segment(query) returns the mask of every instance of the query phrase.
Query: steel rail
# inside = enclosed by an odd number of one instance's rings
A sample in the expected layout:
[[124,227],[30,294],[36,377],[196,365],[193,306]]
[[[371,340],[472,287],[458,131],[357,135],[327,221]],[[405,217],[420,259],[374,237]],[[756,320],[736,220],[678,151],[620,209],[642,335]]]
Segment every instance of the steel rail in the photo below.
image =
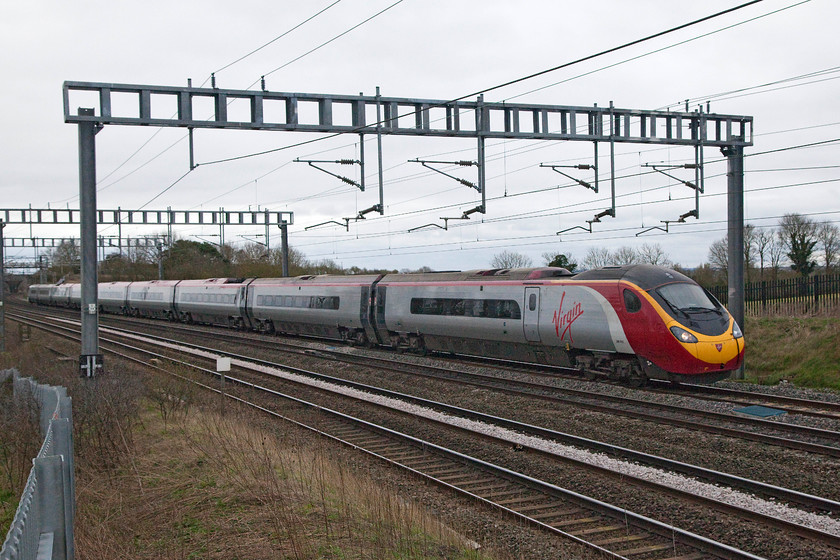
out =
[[[658,536],[668,542],[673,541],[725,560],[762,560],[760,557],[718,542],[557,486],[455,451],[407,434],[402,433],[281,392],[229,376],[224,376],[231,382],[272,396],[281,398],[319,411],[343,422],[352,424],[394,440],[403,441],[426,454],[430,452],[458,463],[464,464],[512,483],[535,490],[547,496],[577,504],[605,516]],[[171,374],[214,392],[358,450],[471,498],[482,502],[515,517],[591,548],[611,558],[626,559],[621,554],[582,538],[579,532],[564,530],[514,509],[487,495],[483,495],[437,477],[423,469],[389,457],[350,440],[332,434],[278,413],[258,404],[176,374]],[[138,347],[103,338],[103,342],[191,367],[214,377],[220,376],[217,372]],[[164,369],[103,346],[105,350],[148,367]],[[594,518],[575,520],[575,526],[593,522]],[[670,545],[658,546],[670,556]],[[36,328],[44,328],[43,321],[34,321]],[[65,331],[73,330],[68,327],[57,327]],[[651,546],[651,553],[657,549]]]
[[[528,434],[618,456],[628,461],[637,461],[715,482],[721,483],[789,501],[831,513],[840,513],[840,503],[823,498],[663,458],[531,425],[401,393],[387,390],[311,371],[188,343],[177,343],[206,352],[217,353],[264,366],[280,368],[293,373],[379,395],[410,402],[458,416],[473,419]],[[618,473],[610,469],[528,446],[533,451],[604,474],[630,479],[636,484],[691,500],[721,510],[785,529],[795,534],[820,541],[840,548],[840,537],[815,529],[727,503],[631,475]],[[473,434],[478,432],[432,419],[425,419]],[[505,439],[478,433],[484,437],[510,443]],[[333,394],[329,389],[313,388]],[[290,383],[298,383],[293,380],[285,379]]]
[[[626,410],[596,403],[561,397],[558,393],[581,399],[594,399],[634,406],[652,408],[677,414],[689,414],[737,424],[757,426],[762,428],[798,434],[816,438],[840,441],[840,433],[821,429],[786,423],[763,420],[652,402],[639,399],[609,395],[518,380],[505,380],[489,375],[460,371],[434,366],[412,364],[412,374],[445,380],[465,385],[492,389],[510,394],[540,399],[579,407],[613,416],[617,415],[721,435],[840,458],[840,447],[832,446],[719,426],[673,417],[667,417],[638,410]],[[324,354],[334,359],[352,363],[376,361],[387,364],[396,371],[405,373],[404,366],[397,367],[398,362],[384,358],[368,357],[360,358],[351,356],[346,353],[326,350],[304,352],[309,355]],[[418,370],[440,372],[448,376],[459,375],[458,379],[425,373]],[[518,385],[532,390],[515,389],[512,385]],[[484,381],[469,381],[466,377]],[[555,393],[550,395],[532,391]]]
[[[840,402],[815,400],[714,386],[682,383],[675,390],[668,381],[649,380],[648,390],[657,393],[690,397],[708,401],[729,402],[739,404],[772,404],[792,413],[816,417],[840,419]],[[535,364],[469,355],[460,355],[460,361],[467,360],[480,363],[484,367],[513,371],[551,378],[561,377],[569,379],[581,380],[580,374],[575,369],[541,364]],[[281,346],[291,351],[301,350],[302,346],[284,341],[263,341],[247,338],[248,342],[262,345]],[[195,332],[193,328],[170,323],[163,327],[154,322],[144,322],[157,328],[187,332]],[[117,315],[107,315],[108,320],[134,322],[136,318]],[[225,333],[217,335],[228,339],[238,341],[246,338],[232,333]],[[345,354],[328,350],[323,351],[338,356],[345,356]],[[747,417],[734,416],[740,421],[755,420]],[[389,361],[389,359],[370,357],[371,360]],[[208,327],[216,331],[225,331],[217,327]],[[321,340],[316,338],[305,336],[306,339]],[[719,396],[703,396],[702,393]],[[769,424],[780,425],[777,421]],[[430,368],[435,366],[416,366]],[[609,383],[609,381],[601,381],[598,383]]]
[[[785,432],[796,433],[819,438],[840,441],[840,433],[811,427],[715,412],[705,411],[626,397],[621,397],[552,386],[532,382],[529,386],[576,395],[583,395],[589,398],[601,398],[636,405],[643,405],[673,412],[687,413],[713,418],[722,418],[731,422],[768,427]],[[770,402],[778,402],[787,405],[793,411],[800,414],[821,417],[840,418],[840,403],[833,403],[826,401],[812,401],[790,397],[775,396],[758,393],[741,392],[731,389],[682,384],[685,386],[698,389],[702,392],[709,392],[719,394],[743,396],[746,401],[739,400],[734,402],[743,403],[766,399]],[[723,400],[695,395],[682,391],[661,389],[653,391],[708,400]],[[348,361],[354,360],[347,353],[328,350],[319,350],[341,360]],[[415,365],[416,368],[452,373],[454,370],[437,366]],[[822,407],[837,414],[826,414],[806,409],[810,407]],[[492,376],[457,371],[458,375],[471,375],[494,380]],[[280,345],[295,348],[299,346],[284,342],[276,343],[264,343],[273,347]],[[372,357],[365,360],[396,363],[393,359]],[[509,363],[519,366],[542,367],[535,365],[501,361],[502,364]],[[220,336],[233,340],[242,338],[232,334],[226,333]],[[512,383],[524,385],[528,382],[505,380],[505,383]],[[189,328],[179,327],[179,329],[189,333]],[[262,343],[249,337],[249,342]],[[485,362],[486,358],[470,357]],[[580,376],[569,375],[566,377],[575,379]],[[544,376],[555,377],[556,372]]]

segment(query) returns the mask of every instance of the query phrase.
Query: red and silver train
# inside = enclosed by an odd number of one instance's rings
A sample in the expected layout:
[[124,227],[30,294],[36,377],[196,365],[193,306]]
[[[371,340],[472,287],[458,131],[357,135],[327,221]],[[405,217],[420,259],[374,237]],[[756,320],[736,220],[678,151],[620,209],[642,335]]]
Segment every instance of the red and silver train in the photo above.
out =
[[[742,365],[745,345],[741,330],[725,308],[693,280],[673,270],[647,265],[599,268],[574,275],[561,268],[498,269],[460,272],[343,276],[302,276],[290,278],[219,278],[202,280],[117,282],[98,284],[100,312],[220,325],[269,333],[285,333],[341,340],[361,345],[376,345],[419,352],[434,351],[497,358],[577,368],[589,377],[604,376],[636,385],[648,379],[708,383],[723,379]],[[79,284],[31,285],[28,299],[35,304],[80,307]]]

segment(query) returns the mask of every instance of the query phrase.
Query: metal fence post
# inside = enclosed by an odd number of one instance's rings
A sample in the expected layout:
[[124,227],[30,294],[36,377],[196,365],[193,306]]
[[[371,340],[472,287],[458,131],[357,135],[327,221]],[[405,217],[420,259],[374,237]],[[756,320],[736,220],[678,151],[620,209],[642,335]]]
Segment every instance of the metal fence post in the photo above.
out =
[[52,532],[52,540],[51,555],[47,557],[53,560],[67,560],[65,524],[65,512],[63,478],[63,460],[61,456],[54,455],[32,460],[39,486],[38,498],[40,503],[41,519],[41,538],[39,546],[39,559],[45,551],[41,549],[48,546],[48,535]]

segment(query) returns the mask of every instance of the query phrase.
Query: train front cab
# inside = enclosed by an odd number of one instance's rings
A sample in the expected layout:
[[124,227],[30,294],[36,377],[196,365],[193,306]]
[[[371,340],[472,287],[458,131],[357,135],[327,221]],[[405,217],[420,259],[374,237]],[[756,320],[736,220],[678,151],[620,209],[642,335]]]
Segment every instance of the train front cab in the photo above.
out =
[[693,280],[675,271],[647,265],[636,265],[616,269],[613,273],[619,280],[616,306],[629,341],[637,353],[641,365],[648,377],[676,382],[711,383],[725,378],[743,363],[744,340],[740,329],[726,309]]

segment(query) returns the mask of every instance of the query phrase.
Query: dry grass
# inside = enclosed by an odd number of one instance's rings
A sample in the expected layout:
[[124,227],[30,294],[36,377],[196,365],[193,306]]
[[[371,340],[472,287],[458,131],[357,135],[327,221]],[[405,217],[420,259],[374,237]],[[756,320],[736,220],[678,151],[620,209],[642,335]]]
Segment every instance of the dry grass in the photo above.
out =
[[193,405],[189,414],[169,416],[166,425],[157,406],[150,402],[141,413],[143,428],[135,433],[136,469],[128,468],[109,485],[97,484],[95,476],[79,486],[79,513],[77,521],[77,544],[80,558],[281,558],[304,559],[327,558],[476,558],[459,537],[417,509],[376,487],[334,459],[334,453],[309,442],[303,447],[286,438],[269,435],[230,407],[225,415]]
[[[0,355],[0,368],[14,367],[42,382],[67,386],[73,400],[77,483],[76,554],[80,560],[127,558],[181,559],[196,558],[252,559],[381,558],[407,559],[436,558],[487,558],[486,554],[475,552],[462,536],[436,521],[434,517],[370,481],[366,475],[338,458],[336,447],[226,404],[224,415],[218,412],[219,402],[174,379],[105,358],[109,373],[93,381],[79,379],[75,359],[60,360],[47,346],[77,357],[78,346],[34,331],[31,342],[18,341],[15,329],[8,329],[7,353]],[[41,440],[36,427],[34,452],[25,451],[26,474]],[[12,516],[20,491],[7,491]],[[0,440],[8,445],[10,431],[2,430]]]
[[19,500],[27,481],[32,464],[32,458],[37,455],[42,441],[37,406],[33,398],[13,398],[12,382],[11,377],[0,385],[0,545],[5,537],[16,511]]

